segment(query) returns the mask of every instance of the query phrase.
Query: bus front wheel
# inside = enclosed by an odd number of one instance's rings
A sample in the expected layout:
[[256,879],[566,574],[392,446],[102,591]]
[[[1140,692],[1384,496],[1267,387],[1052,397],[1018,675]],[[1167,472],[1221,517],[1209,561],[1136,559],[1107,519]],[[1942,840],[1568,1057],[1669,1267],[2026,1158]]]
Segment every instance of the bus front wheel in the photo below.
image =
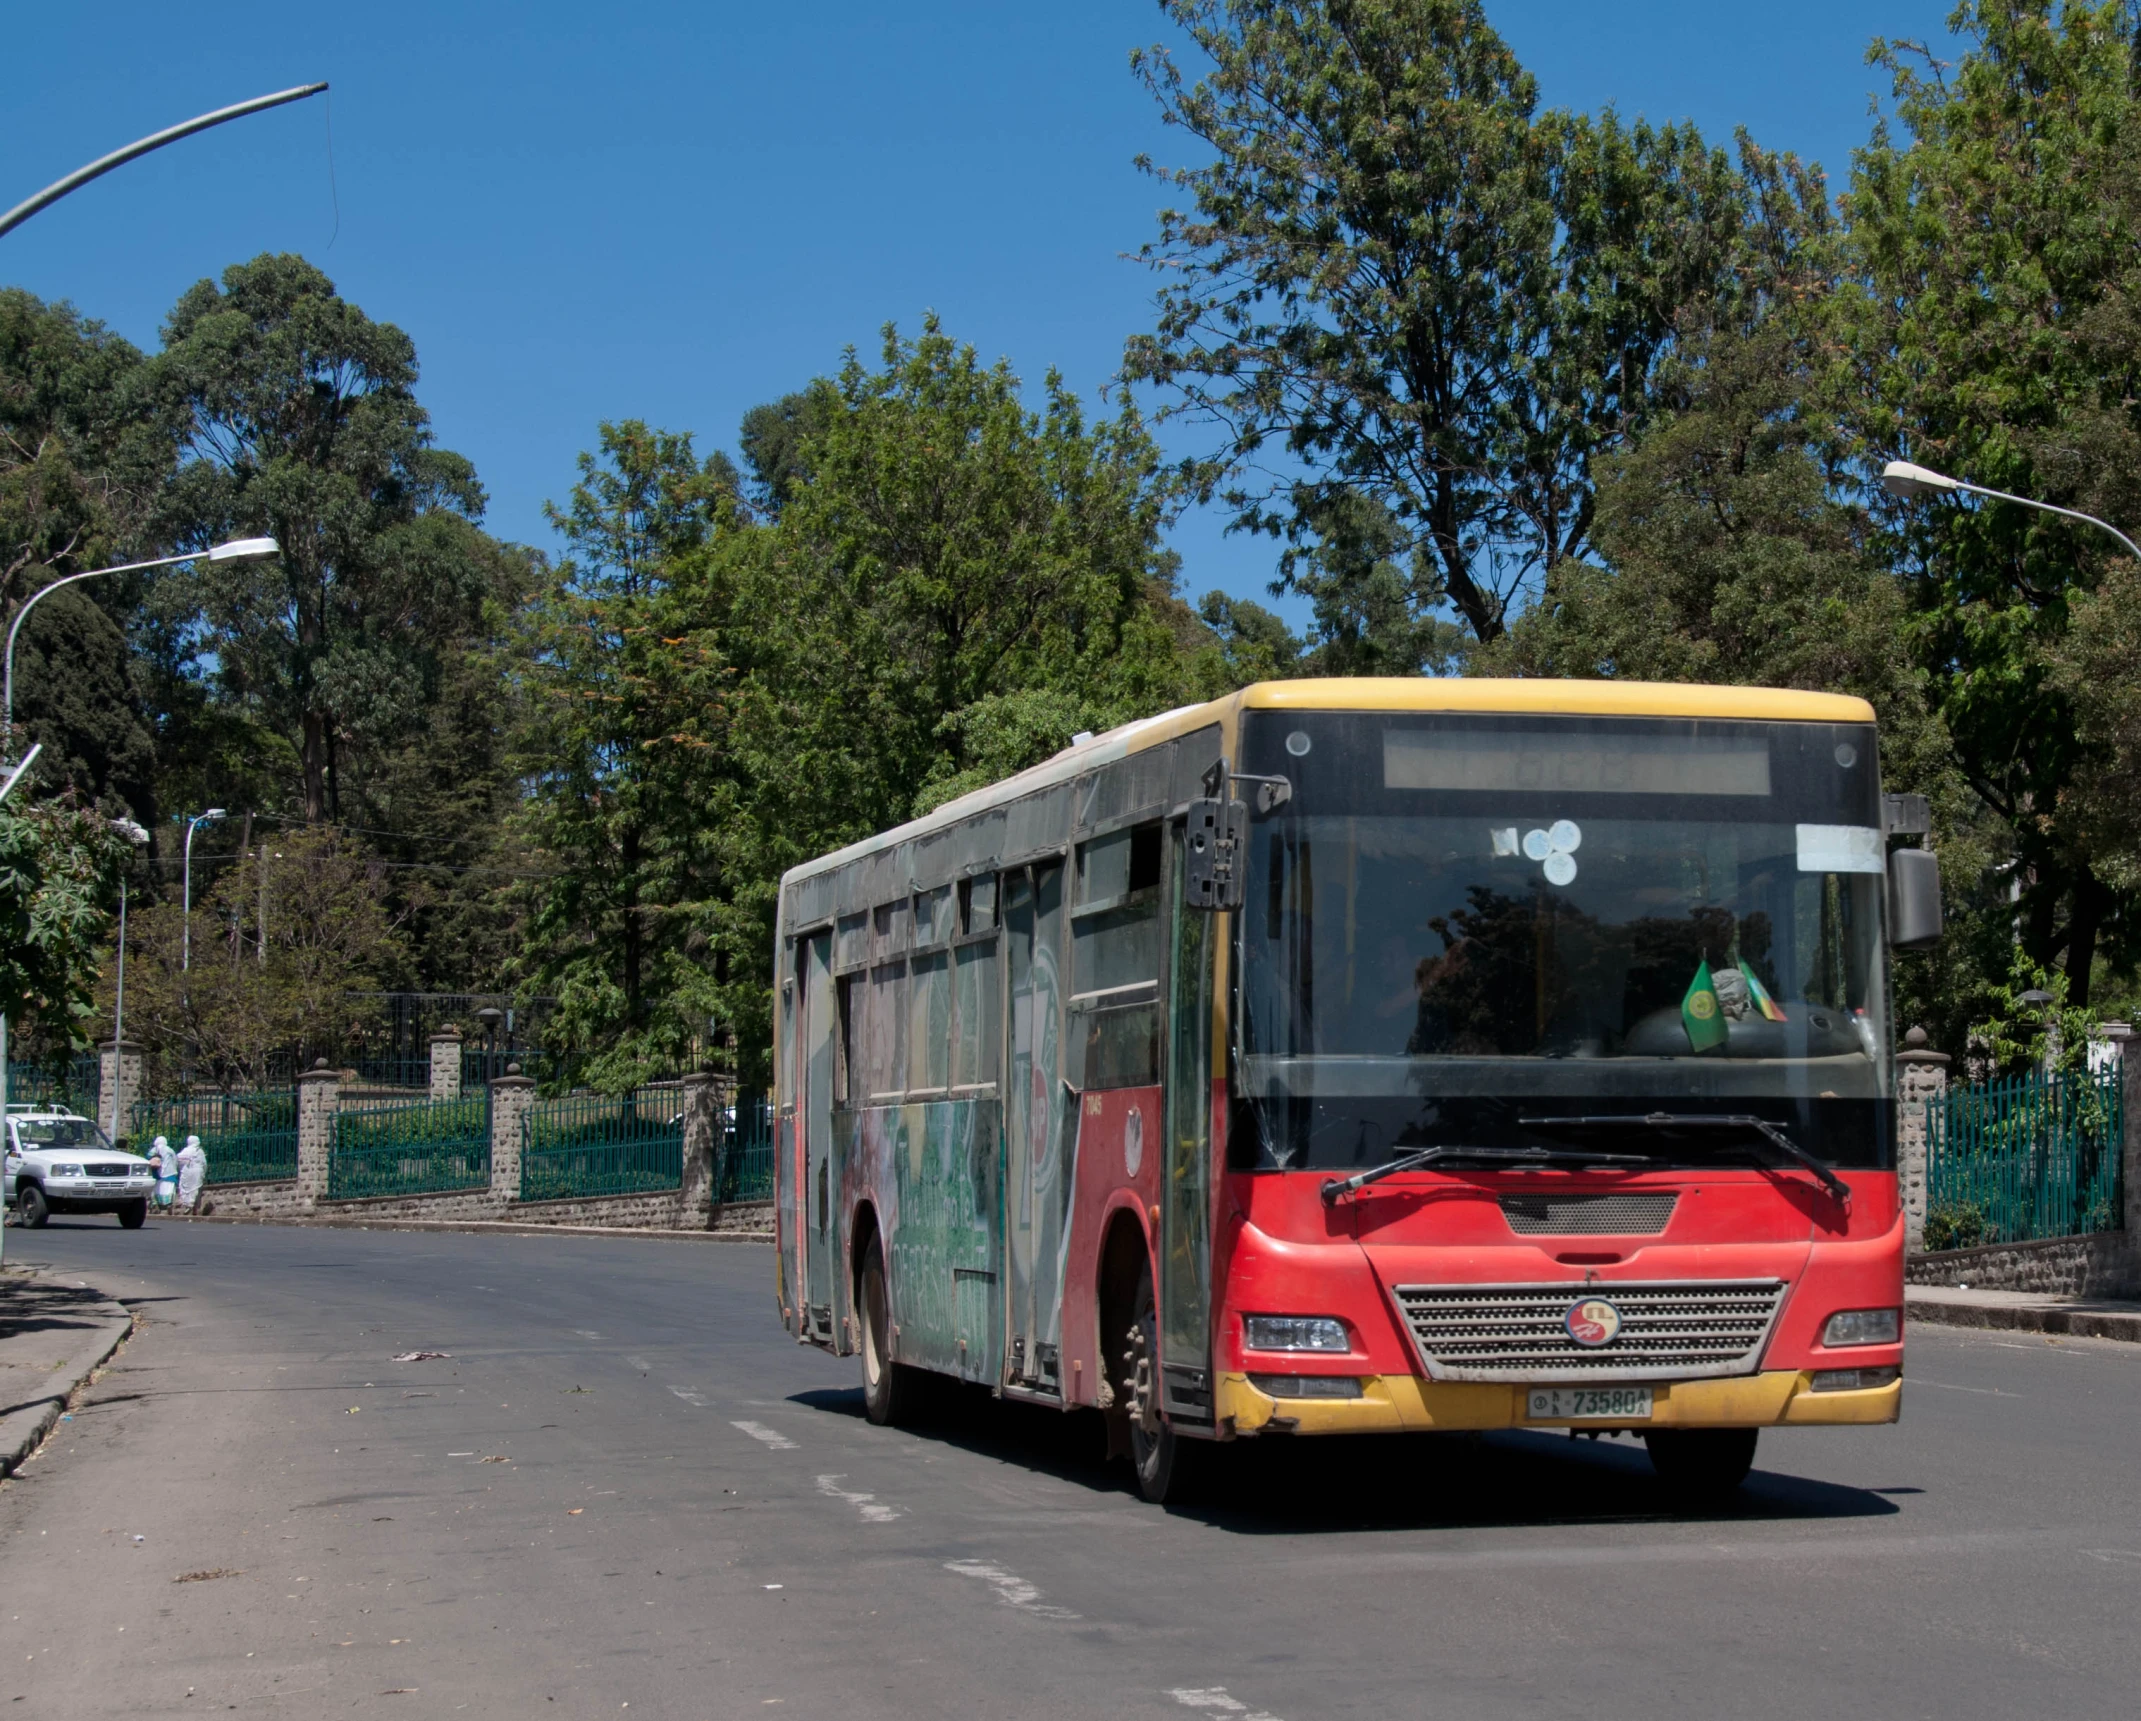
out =
[[868,1246],[859,1277],[859,1301],[863,1311],[862,1350],[865,1410],[868,1421],[879,1426],[896,1425],[911,1415],[918,1389],[913,1370],[891,1360],[889,1305],[882,1249],[874,1236]]
[[1654,1470],[1669,1492],[1692,1505],[1717,1504],[1732,1496],[1751,1470],[1759,1432],[1752,1428],[1719,1429],[1655,1429],[1643,1435]]
[[1141,1288],[1132,1319],[1124,1335],[1123,1372],[1127,1389],[1127,1413],[1131,1458],[1141,1496],[1153,1504],[1178,1503],[1189,1497],[1206,1452],[1200,1442],[1182,1440],[1160,1415],[1157,1319],[1149,1279]]

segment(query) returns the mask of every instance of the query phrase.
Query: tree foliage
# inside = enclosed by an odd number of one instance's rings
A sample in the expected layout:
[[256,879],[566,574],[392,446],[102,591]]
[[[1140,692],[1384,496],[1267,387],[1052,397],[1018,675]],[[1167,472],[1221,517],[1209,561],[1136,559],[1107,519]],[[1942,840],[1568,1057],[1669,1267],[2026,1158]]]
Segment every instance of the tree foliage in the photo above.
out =
[[[2141,203],[2137,201],[2133,24],[2123,7],[2033,0],[1971,0],[1955,17],[1976,43],[1959,64],[1944,68],[1911,43],[1879,42],[1873,56],[1892,76],[1898,134],[1883,126],[1858,160],[1848,198],[1850,293],[1839,297],[1851,357],[1850,418],[1864,465],[1904,457],[1977,483],[2119,520],[2141,515],[2141,343],[2135,340]],[[2097,586],[2117,545],[2092,529],[2029,508],[1999,505],[1888,507],[1886,552],[1907,583],[1915,616],[1911,639],[1961,773],[2011,832],[2021,863],[2023,944],[2033,962],[2063,966],[2078,1004],[2088,1003],[2099,940],[2130,918],[2107,877],[2083,785],[2098,765],[2058,670],[2076,599]]]
[[163,351],[152,361],[153,387],[187,422],[186,454],[165,501],[172,532],[194,548],[231,536],[269,535],[282,547],[274,560],[197,564],[190,577],[170,582],[168,605],[219,691],[281,740],[299,767],[303,814],[312,821],[340,815],[346,750],[392,739],[420,720],[440,640],[463,634],[491,587],[474,525],[484,498],[469,462],[432,445],[427,415],[412,393],[418,370],[413,342],[395,326],[371,321],[303,258],[266,255],[189,289],[165,323]]
[[1133,57],[1166,119],[1212,152],[1209,165],[1153,171],[1190,206],[1165,210],[1145,257],[1163,273],[1156,329],[1129,342],[1124,372],[1173,396],[1169,409],[1211,424],[1219,443],[1192,471],[1203,490],[1222,489],[1240,527],[1311,537],[1344,495],[1359,493],[1388,510],[1416,610],[1451,609],[1476,640],[1498,637],[1533,577],[1590,548],[1592,493],[1587,464],[1646,419],[1652,373],[1682,308],[1730,289],[1747,195],[1727,158],[1688,128],[1538,110],[1536,88],[1473,0],[1163,0],[1163,10],[1211,64],[1193,84],[1163,48]]

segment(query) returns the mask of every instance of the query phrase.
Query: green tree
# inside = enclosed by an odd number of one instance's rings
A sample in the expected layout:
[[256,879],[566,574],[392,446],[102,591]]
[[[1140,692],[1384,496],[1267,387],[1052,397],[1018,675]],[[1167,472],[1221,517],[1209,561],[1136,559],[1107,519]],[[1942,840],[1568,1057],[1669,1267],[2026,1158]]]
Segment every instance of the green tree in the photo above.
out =
[[164,609],[192,672],[213,680],[218,701],[243,711],[278,739],[296,765],[298,800],[308,820],[340,817],[345,754],[419,722],[441,641],[464,635],[491,589],[492,566],[476,528],[484,497],[467,460],[432,445],[428,416],[415,399],[416,352],[408,336],[340,299],[327,277],[301,257],[263,256],[189,289],[165,323],[164,349],[150,366],[158,396],[187,419],[185,454],[165,505],[172,533],[192,545],[240,534],[271,534],[283,548],[275,561],[205,564],[166,585]]
[[[136,908],[128,922],[126,1023],[148,1053],[152,1089],[174,1092],[183,1080],[215,1081],[233,1090],[266,1085],[314,1058],[353,1056],[378,1024],[378,1004],[364,996],[406,980],[408,960],[403,913],[391,899],[387,871],[351,837],[316,825],[286,832],[265,853],[217,870],[205,887],[197,876],[192,920],[190,966],[184,966],[184,925],[177,900]],[[106,949],[98,1006],[110,1012],[114,972]]]
[[[18,289],[0,289],[0,629],[23,601],[56,578],[145,555],[153,513],[176,454],[173,426],[144,396],[142,354],[66,304],[46,304]],[[122,621],[140,599],[139,576],[117,576],[56,595],[37,606],[18,640],[15,715],[19,740],[42,743],[40,783],[74,788],[92,801],[155,822],[152,743]]]
[[680,564],[725,527],[738,530],[735,468],[719,453],[701,462],[688,436],[630,421],[600,426],[600,455],[583,454],[568,504],[548,511],[569,550],[521,616],[517,697],[524,722],[518,751],[528,795],[521,831],[549,874],[533,886],[521,972],[530,987],[559,998],[558,1030],[576,1043],[610,1054],[595,1076],[615,1086],[680,1059],[704,1036],[703,983],[690,957],[705,954],[692,912],[716,874],[712,848],[720,812],[720,688],[699,672],[707,640],[718,634],[705,563],[680,577]]
[[[1868,467],[1902,456],[1988,486],[2127,521],[2141,508],[2141,341],[2135,341],[2140,227],[2133,28],[2125,7],[2032,0],[1973,0],[1957,9],[1953,27],[1975,39],[1960,63],[1942,67],[1911,43],[1877,42],[1873,57],[1892,77],[1897,128],[1881,127],[1858,159],[1846,200],[1853,285],[1847,338],[1858,452]],[[1915,651],[1966,781],[2013,834],[2023,947],[2034,964],[2064,968],[2076,1006],[2088,1004],[2101,940],[2113,933],[2131,959],[2131,913],[2102,855],[2086,789],[2100,763],[2101,734],[2078,720],[2062,661],[2077,600],[2098,585],[2116,546],[2095,532],[2019,506],[1886,506],[1891,555],[1910,591]]]
[[1171,392],[1169,409],[1215,426],[1217,452],[1190,468],[1201,491],[1222,490],[1239,526],[1313,540],[1339,497],[1354,491],[1382,506],[1398,535],[1390,556],[1418,613],[1450,607],[1478,641],[1501,633],[1529,582],[1589,546],[1592,501],[1587,463],[1644,421],[1653,372],[1683,307],[1731,292],[1747,193],[1725,157],[1690,129],[1537,111],[1536,88],[1473,0],[1163,0],[1163,9],[1211,63],[1191,84],[1163,48],[1132,57],[1164,115],[1213,153],[1208,165],[1155,172],[1191,206],[1165,210],[1145,257],[1164,273],[1156,330],[1128,343],[1125,375]]
[[32,780],[26,779],[0,808],[0,1009],[18,1046],[30,1036],[61,1045],[80,1043],[80,1020],[88,1015],[125,849],[105,819],[64,797],[37,802],[24,799]]

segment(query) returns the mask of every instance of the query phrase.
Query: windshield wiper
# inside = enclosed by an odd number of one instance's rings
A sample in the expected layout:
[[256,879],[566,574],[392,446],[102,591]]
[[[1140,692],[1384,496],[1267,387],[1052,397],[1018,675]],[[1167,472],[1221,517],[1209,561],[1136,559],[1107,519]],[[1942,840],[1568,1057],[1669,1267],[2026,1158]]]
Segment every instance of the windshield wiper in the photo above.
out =
[[1764,1119],[1748,1114],[1686,1114],[1654,1112],[1645,1114],[1615,1114],[1519,1118],[1520,1126],[1535,1128],[1621,1128],[1643,1126],[1655,1129],[1730,1129],[1753,1132],[1786,1158],[1810,1172],[1843,1208],[1851,1206],[1851,1188],[1824,1163],[1791,1140],[1780,1127]]
[[1344,1196],[1390,1176],[1445,1160],[1521,1165],[1574,1164],[1650,1164],[1647,1156],[1583,1150],[1563,1150],[1543,1147],[1499,1148],[1455,1144],[1425,1148],[1346,1178],[1327,1180],[1321,1187],[1322,1201],[1331,1206]]

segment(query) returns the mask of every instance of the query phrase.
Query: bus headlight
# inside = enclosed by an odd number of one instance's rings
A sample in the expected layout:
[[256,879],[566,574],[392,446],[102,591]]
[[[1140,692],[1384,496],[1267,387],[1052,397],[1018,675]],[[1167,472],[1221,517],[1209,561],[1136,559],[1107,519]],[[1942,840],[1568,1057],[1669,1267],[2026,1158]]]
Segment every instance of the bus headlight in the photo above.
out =
[[1898,1343],[1901,1337],[1901,1312],[1897,1307],[1839,1312],[1831,1316],[1823,1329],[1822,1345],[1829,1348]]
[[1900,1378],[1900,1368],[1882,1367],[1817,1371],[1811,1375],[1809,1390],[1816,1393],[1876,1389],[1892,1385]]
[[1351,1349],[1344,1324],[1334,1318],[1266,1315],[1249,1315],[1244,1318],[1246,1348],[1262,1351],[1327,1352],[1345,1353]]

